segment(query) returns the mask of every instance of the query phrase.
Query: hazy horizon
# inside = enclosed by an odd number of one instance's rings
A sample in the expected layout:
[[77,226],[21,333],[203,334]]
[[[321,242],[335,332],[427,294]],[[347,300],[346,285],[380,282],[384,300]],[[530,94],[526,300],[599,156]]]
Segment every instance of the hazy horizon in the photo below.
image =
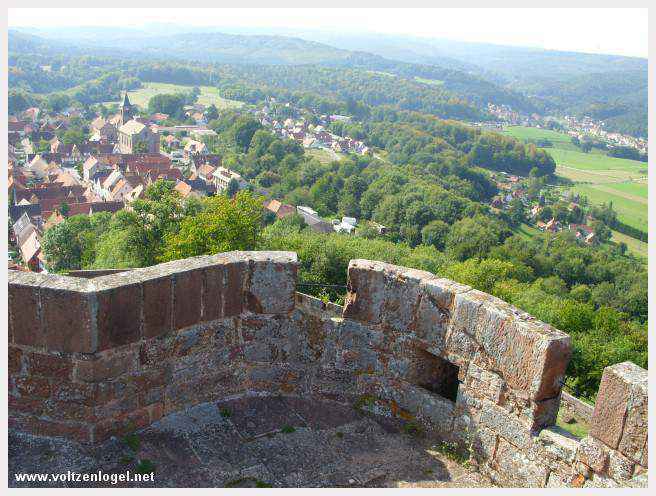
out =
[[[303,37],[307,32],[372,36],[376,35],[490,44],[539,49],[648,58],[648,20],[647,9],[377,9],[371,8],[337,9],[159,9],[155,11],[137,8],[89,9],[16,9],[9,9],[8,28],[28,30],[50,30],[64,28],[123,28],[139,30],[167,26],[196,31],[204,29],[240,34],[273,34]],[[558,29],[546,29],[557,25]]]

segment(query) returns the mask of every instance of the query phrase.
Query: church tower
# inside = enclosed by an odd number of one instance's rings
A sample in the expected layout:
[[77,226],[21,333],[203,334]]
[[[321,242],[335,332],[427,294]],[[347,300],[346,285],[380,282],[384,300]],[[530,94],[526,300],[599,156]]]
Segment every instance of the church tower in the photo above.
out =
[[123,103],[122,103],[120,111],[121,115],[120,124],[119,122],[119,127],[129,121],[133,119],[133,115],[134,109],[129,100],[127,90],[124,95]]

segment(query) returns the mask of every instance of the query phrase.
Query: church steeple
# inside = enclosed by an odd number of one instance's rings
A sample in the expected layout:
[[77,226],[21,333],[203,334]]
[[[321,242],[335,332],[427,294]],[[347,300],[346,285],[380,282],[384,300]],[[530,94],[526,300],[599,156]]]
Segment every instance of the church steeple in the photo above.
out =
[[124,94],[124,98],[121,107],[121,120],[120,125],[122,125],[129,121],[133,119],[133,107],[129,100],[127,90]]

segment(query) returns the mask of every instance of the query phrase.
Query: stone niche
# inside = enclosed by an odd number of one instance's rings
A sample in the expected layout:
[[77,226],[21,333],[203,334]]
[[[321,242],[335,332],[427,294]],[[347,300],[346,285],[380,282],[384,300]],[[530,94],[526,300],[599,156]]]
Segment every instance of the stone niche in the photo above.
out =
[[418,358],[417,369],[416,371],[417,375],[413,382],[418,386],[445,399],[447,399],[455,403],[460,382],[458,378],[459,374],[459,367],[448,361],[425,350],[417,349]]
[[352,260],[348,269],[348,292],[344,308],[296,292],[298,260],[291,252],[230,252],[84,279],[64,276],[13,272],[9,273],[9,424],[12,429],[94,443],[144,427],[170,413],[203,403],[247,395],[279,395],[332,400],[423,426],[426,433],[468,455],[479,470],[500,485],[537,487],[626,484],[645,473],[647,468],[646,371],[625,363],[605,371],[589,438],[579,441],[554,427],[561,396],[561,385],[571,354],[570,337],[494,297],[430,273],[368,260]]

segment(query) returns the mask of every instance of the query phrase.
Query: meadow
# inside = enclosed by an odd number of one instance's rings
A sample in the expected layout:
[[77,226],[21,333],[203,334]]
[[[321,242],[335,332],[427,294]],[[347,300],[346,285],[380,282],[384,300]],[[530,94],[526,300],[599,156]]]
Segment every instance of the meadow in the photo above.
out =
[[[647,163],[632,160],[610,157],[595,149],[588,153],[583,152],[571,142],[571,138],[567,134],[549,130],[517,126],[511,126],[504,129],[504,133],[525,141],[534,141],[540,139],[550,140],[554,147],[543,148],[555,159],[557,165],[556,174],[568,179],[574,183],[570,190],[587,196],[591,203],[596,204],[612,202],[620,221],[646,232],[648,228],[647,217]],[[636,248],[635,242],[632,248]]]
[[[154,96],[160,94],[169,94],[192,91],[193,86],[187,86],[174,84],[164,83],[144,82],[142,88],[127,92],[131,103],[142,108],[146,108],[150,99]],[[236,101],[223,98],[219,95],[218,88],[210,86],[198,86],[201,92],[197,102],[207,106],[214,104],[219,110],[229,108],[237,108],[242,106],[243,102]],[[111,103],[119,103],[117,102],[108,102]]]

